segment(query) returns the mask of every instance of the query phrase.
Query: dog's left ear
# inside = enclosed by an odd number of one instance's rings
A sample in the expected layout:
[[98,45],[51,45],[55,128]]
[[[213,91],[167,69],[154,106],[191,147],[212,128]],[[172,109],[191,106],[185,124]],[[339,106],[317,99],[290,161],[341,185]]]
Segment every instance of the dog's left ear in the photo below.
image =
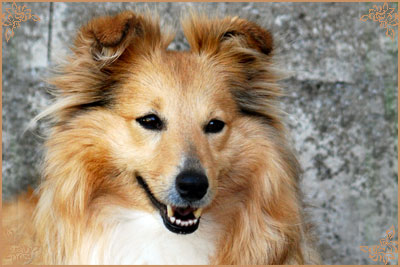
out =
[[276,99],[283,94],[277,81],[285,77],[279,70],[274,62],[274,43],[272,35],[269,31],[250,21],[236,17],[228,17],[221,19],[210,19],[205,15],[193,14],[182,22],[184,33],[190,45],[192,52],[209,57],[216,65],[221,66],[220,71],[225,78],[226,84],[232,93],[241,114],[259,119],[276,128],[282,128],[280,121],[281,112],[276,103]]
[[185,35],[193,52],[215,54],[222,51],[230,49],[233,47],[249,49],[256,51],[264,55],[270,55],[273,51],[273,38],[271,33],[254,23],[237,17],[229,17],[222,19],[209,19],[204,15],[194,15],[192,14],[190,18],[187,18],[182,22]]

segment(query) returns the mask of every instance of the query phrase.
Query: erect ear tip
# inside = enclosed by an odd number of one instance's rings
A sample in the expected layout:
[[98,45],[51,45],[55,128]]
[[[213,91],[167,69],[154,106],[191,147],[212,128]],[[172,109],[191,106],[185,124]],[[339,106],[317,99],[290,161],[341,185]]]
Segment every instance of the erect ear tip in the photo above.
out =
[[274,43],[273,38],[271,32],[263,28],[257,24],[253,22],[248,21],[244,19],[240,19],[235,22],[238,26],[238,31],[245,35],[248,46],[261,52],[266,55],[270,54],[273,50]]
[[270,31],[268,31],[263,29],[262,28],[263,32],[261,32],[261,39],[257,42],[259,42],[259,47],[261,52],[267,55],[271,53],[273,50],[274,43],[273,41],[273,37]]
[[130,31],[134,28],[137,23],[134,12],[127,11],[114,16],[102,17],[95,19],[90,22],[88,26],[88,30],[91,31],[99,45],[106,47],[111,47],[119,45],[123,40],[128,33]]
[[[189,19],[185,20],[183,24],[184,32],[193,51],[206,51],[210,53],[214,53],[221,52],[220,48],[224,48],[225,43],[229,49],[232,45],[251,49],[257,51],[266,55],[270,55],[274,46],[272,34],[267,30],[255,23],[239,17],[226,17],[222,19],[208,19],[206,15],[200,15],[194,14]],[[234,42],[230,42],[232,38],[236,40]]]

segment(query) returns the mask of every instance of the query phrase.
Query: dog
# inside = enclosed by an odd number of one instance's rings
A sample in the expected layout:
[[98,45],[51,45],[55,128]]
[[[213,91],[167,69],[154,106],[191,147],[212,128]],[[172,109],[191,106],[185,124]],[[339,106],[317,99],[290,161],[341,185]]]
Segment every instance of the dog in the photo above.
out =
[[306,218],[298,180],[301,171],[293,150],[290,146],[279,101],[282,91],[278,83],[282,76],[274,61],[275,45],[271,32],[250,21],[237,17],[212,18],[192,12],[182,20],[183,30],[191,51],[172,51],[167,49],[174,37],[173,31],[161,29],[157,18],[152,15],[126,11],[116,15],[96,18],[80,29],[76,36],[71,54],[50,82],[57,89],[56,102],[38,117],[50,117],[52,123],[45,146],[42,183],[31,197],[33,203],[27,216],[33,244],[39,248],[31,263],[52,264],[300,264],[319,263],[319,257],[313,245],[312,238]]

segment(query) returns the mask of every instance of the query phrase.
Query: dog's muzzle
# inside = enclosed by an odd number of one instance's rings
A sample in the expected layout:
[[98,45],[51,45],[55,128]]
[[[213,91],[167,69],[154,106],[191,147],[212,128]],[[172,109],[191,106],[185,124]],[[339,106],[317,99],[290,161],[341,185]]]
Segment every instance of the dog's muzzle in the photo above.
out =
[[[180,234],[189,234],[194,232],[198,229],[203,209],[201,207],[192,205],[189,203],[197,203],[207,194],[208,188],[208,180],[206,176],[195,172],[183,172],[176,177],[175,189],[178,193],[181,200],[180,204],[165,205],[156,198],[147,184],[141,176],[135,176],[139,184],[144,190],[152,203],[159,211],[166,228],[172,232]],[[173,204],[176,201],[172,201]]]

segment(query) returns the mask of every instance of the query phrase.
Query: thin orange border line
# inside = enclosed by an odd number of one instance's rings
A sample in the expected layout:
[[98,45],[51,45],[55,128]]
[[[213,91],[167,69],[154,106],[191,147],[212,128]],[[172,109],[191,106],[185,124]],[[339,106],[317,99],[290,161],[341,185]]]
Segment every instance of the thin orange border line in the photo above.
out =
[[[192,1],[188,0],[177,0],[169,1],[165,0],[157,1],[149,0],[151,1],[143,1],[131,0],[133,1],[125,0],[120,1],[114,0],[109,1],[99,0],[69,0],[65,1],[59,0],[50,1],[44,0],[15,0],[15,2],[24,3],[35,2],[33,3],[44,2],[67,2],[71,3],[94,2],[122,2],[120,3],[127,2],[138,2],[142,3],[147,2],[155,2],[153,3],[160,2],[202,2],[207,3],[220,2],[231,3],[254,2],[275,2],[306,3],[310,2],[327,3],[361,3],[359,2],[368,3],[381,3],[388,2],[392,3],[399,2],[398,0],[386,0],[388,1],[382,0],[375,1],[353,0],[336,0],[332,1],[322,0],[307,0],[309,1],[301,0],[257,0],[252,1],[240,0],[223,1],[219,0],[209,1],[196,0]],[[14,2],[11,0],[1,0],[1,2]]]
[[[357,3],[361,2],[368,3],[382,3],[386,2],[395,3],[399,3],[399,0],[375,1],[362,1],[354,0],[356,1],[340,0],[331,1],[323,0],[310,0],[306,1],[300,0],[280,0],[282,1],[277,0],[265,1],[261,0],[249,1],[238,0],[228,1],[222,1],[218,0],[214,1],[203,1],[199,0],[189,1],[185,0],[177,1],[178,0],[168,1],[163,0],[159,1],[144,1],[147,2],[233,2],[231,3],[240,2],[292,2],[299,3],[320,2],[325,3],[329,2],[352,3]],[[122,0],[124,1],[110,0],[112,1],[96,0],[83,0],[79,1],[71,0],[63,1],[57,0],[53,1],[41,0],[34,1],[36,0],[14,0],[17,2],[22,2],[26,3],[33,2],[70,2],[74,3],[85,2],[144,2],[142,1],[135,1],[137,0],[130,1]],[[400,122],[399,113],[400,110],[399,105],[400,100],[399,89],[399,81],[400,73],[399,64],[398,65],[398,114],[397,112],[398,120],[398,125],[397,130],[399,134],[399,126]],[[0,236],[1,238],[3,233],[2,228],[2,190],[0,193]],[[398,41],[398,54],[397,63],[400,62],[400,56],[399,52],[400,44],[400,25],[398,25],[397,39]],[[1,26],[0,32],[1,36],[0,41],[0,59],[2,63],[2,40],[3,40],[2,33],[3,33]],[[400,164],[400,150],[399,152],[400,143],[399,136],[397,136],[398,140],[398,167]],[[398,207],[400,206],[400,202],[399,193],[400,189],[399,180],[399,172],[398,174]],[[2,2],[14,2],[12,1],[8,1],[0,0],[0,14],[2,14]],[[3,248],[0,243],[0,265],[1,263]],[[2,75],[0,77],[0,93],[2,96]],[[400,244],[400,235],[398,231],[398,225],[397,226],[398,244]],[[398,209],[398,223],[400,222],[400,215]],[[398,261],[400,258],[400,249],[398,249]],[[355,266],[353,265],[334,265],[337,266]],[[2,64],[0,66],[0,73],[2,74]],[[0,122],[2,123],[2,109],[1,114]],[[2,173],[0,173],[0,180],[2,181]],[[0,185],[0,189],[2,189],[2,183]],[[381,266],[379,265],[369,265],[372,266]],[[0,103],[0,107],[2,107],[2,103]],[[2,161],[0,163],[2,169]],[[0,144],[1,149],[3,144]],[[2,136],[2,129],[1,131],[1,138]],[[0,157],[2,159],[2,154]]]
[[[397,27],[398,31],[397,33],[398,49],[397,53],[398,55],[397,61],[398,65],[397,64],[398,72],[398,80],[397,78],[398,86],[398,103],[397,101],[398,108],[397,112],[398,120],[398,124],[397,128],[398,134],[397,139],[398,137],[397,151],[398,149],[398,171],[399,169],[400,162],[399,155],[400,155],[399,150],[400,145],[399,138],[399,126],[400,122],[399,115],[399,104],[400,100],[399,91],[399,83],[400,71],[399,67],[400,57],[399,51],[400,45],[400,26],[399,23]],[[398,244],[397,242],[398,250],[398,256],[397,260],[399,265],[400,255],[400,247],[399,249],[400,241],[399,227],[400,219],[399,208],[400,204],[399,191],[400,191],[399,178],[399,171],[398,173],[398,177],[397,181],[398,185],[398,192],[397,190],[398,196],[398,211],[397,209],[398,215],[398,223],[397,228]]]
[[[0,69],[0,93],[2,97],[2,78],[3,74],[2,69],[2,47],[3,33],[2,28],[4,27],[0,27],[0,62],[1,60]],[[3,234],[2,219],[2,172],[0,174],[0,181],[1,179],[0,188],[0,236],[1,240],[4,240]],[[2,264],[3,248],[3,243],[5,242],[1,242],[0,247],[0,264]],[[2,100],[0,104],[1,109],[0,114],[1,114],[0,118],[1,126],[2,124]],[[2,9],[2,0],[0,3],[0,14],[3,14]],[[0,165],[2,170],[2,153],[0,156],[1,160]],[[1,141],[2,139],[2,129],[1,131]],[[2,150],[2,141],[0,145],[0,146]]]

